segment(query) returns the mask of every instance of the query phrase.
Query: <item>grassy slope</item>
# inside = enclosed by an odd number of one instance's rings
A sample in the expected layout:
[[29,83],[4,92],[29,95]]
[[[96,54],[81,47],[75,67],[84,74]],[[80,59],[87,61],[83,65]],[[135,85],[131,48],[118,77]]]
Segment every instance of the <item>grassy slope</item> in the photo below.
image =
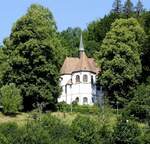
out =
[[[50,113],[60,119],[66,124],[70,125],[72,121],[73,121],[75,117],[79,115],[79,114],[88,116],[89,117],[95,121],[99,124],[101,125],[102,124],[105,122],[107,122],[107,124],[108,124],[112,127],[116,123],[117,119],[117,118],[116,114],[109,109],[106,109],[104,113],[102,112],[101,112],[98,114],[84,114],[72,112],[73,113],[69,112],[65,113],[62,112],[58,112]],[[20,125],[21,125],[27,122],[27,120],[31,119],[31,118],[32,113],[20,113],[15,116],[6,116],[1,113],[0,114],[0,124],[6,122],[15,122]],[[46,114],[41,114],[44,115]]]

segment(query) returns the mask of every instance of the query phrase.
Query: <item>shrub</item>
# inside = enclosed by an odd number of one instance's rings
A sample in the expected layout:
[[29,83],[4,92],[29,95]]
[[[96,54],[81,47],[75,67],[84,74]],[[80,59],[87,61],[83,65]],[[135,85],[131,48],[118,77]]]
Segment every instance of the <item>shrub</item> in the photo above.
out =
[[0,144],[10,144],[7,138],[5,138],[7,137],[3,135],[5,134],[0,133]]
[[148,130],[146,130],[142,138],[142,140],[143,144],[150,144],[150,128],[149,126]]
[[74,135],[75,140],[79,143],[84,144],[94,144],[98,143],[99,139],[98,130],[97,130],[95,122],[90,119],[89,117],[85,116],[80,116],[80,115],[76,117],[72,123],[71,127]]
[[13,142],[14,140],[15,142],[16,135],[18,128],[17,124],[15,123],[4,123],[0,125],[0,144],[12,144]]
[[18,111],[22,109],[22,101],[23,101],[21,96],[20,95],[20,90],[17,88],[16,88],[15,84],[11,84],[3,86],[0,90],[0,103],[3,107],[3,113],[6,114],[14,114],[18,112]]
[[41,120],[41,123],[42,127],[48,130],[49,136],[51,139],[51,144],[65,144],[67,143],[72,144],[76,144],[76,142],[73,137],[73,135],[71,130],[68,125],[63,124],[61,120],[55,117],[50,115],[48,115],[44,116]]
[[123,119],[121,119],[117,124],[115,128],[114,129],[113,138],[114,144],[139,144],[141,143],[139,137],[141,133],[141,132],[138,126],[134,121]]
[[50,142],[50,138],[47,130],[43,128],[40,124],[35,121],[31,122],[28,122],[27,124],[20,128],[16,134],[16,138],[15,139],[14,144],[49,144]]
[[126,113],[130,116],[132,116],[140,120],[148,120],[150,116],[150,84],[144,85],[146,84],[141,84],[143,85],[138,86],[136,90],[133,93],[133,98],[132,100],[128,105],[126,109]]

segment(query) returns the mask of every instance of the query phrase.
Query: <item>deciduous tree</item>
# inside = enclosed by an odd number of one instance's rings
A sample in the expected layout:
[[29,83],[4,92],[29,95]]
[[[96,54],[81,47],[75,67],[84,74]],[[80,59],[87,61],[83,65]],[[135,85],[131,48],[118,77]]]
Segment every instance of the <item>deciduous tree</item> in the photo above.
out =
[[12,69],[6,73],[4,81],[6,83],[15,83],[17,87],[19,87],[24,98],[24,106],[26,110],[32,109],[32,106],[34,103],[47,102],[53,106],[57,101],[57,99],[60,93],[59,78],[59,69],[62,63],[64,55],[60,41],[58,38],[57,33],[56,24],[52,14],[48,9],[40,5],[31,5],[26,14],[19,19],[14,25],[11,32],[10,36],[7,40],[5,47],[5,52],[9,57],[9,62]]
[[141,61],[140,57],[142,49],[143,40],[145,35],[143,30],[135,18],[131,18],[127,20],[125,19],[120,19],[115,21],[112,25],[111,29],[106,35],[105,39],[104,39],[99,51],[96,55],[97,62],[101,68],[102,70],[101,75],[100,73],[99,78],[100,84],[101,84],[107,89],[109,98],[112,100],[109,102],[116,101],[114,102],[118,101],[122,107],[130,98],[129,95],[130,90],[132,90],[137,83],[137,79],[141,73],[142,69]]

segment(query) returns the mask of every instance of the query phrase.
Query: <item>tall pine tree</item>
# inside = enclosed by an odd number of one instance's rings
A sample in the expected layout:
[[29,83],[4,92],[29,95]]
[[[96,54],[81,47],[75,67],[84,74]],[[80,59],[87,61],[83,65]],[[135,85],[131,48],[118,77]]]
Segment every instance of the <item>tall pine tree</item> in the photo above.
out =
[[127,18],[129,18],[134,11],[134,7],[132,2],[130,1],[132,0],[126,0],[124,4],[124,6],[123,10]]
[[141,13],[142,13],[144,9],[143,10],[143,5],[141,1],[142,0],[138,0],[137,4],[135,8],[136,13],[138,17],[139,17]]

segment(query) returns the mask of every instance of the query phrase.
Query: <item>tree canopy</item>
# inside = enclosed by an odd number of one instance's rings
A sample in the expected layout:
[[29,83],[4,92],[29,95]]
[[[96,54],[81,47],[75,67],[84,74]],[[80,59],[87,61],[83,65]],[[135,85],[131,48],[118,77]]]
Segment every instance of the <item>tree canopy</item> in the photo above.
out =
[[11,69],[5,75],[3,83],[5,84],[10,83],[15,83],[17,87],[19,87],[23,96],[24,100],[24,105],[25,109],[31,109],[33,104],[39,102],[48,102],[49,104],[53,104],[57,102],[57,98],[60,94],[59,79],[59,69],[62,63],[64,55],[62,49],[61,43],[57,35],[56,23],[51,12],[46,8],[42,6],[33,4],[31,5],[26,14],[19,19],[14,25],[11,32],[10,36],[5,42],[5,48],[4,52],[9,56],[9,62]]
[[99,51],[97,52],[96,56],[97,62],[101,68],[102,70],[101,74],[99,76],[99,80],[101,85],[102,85],[107,89],[109,97],[110,97],[111,101],[116,101],[120,102],[121,105],[124,105],[129,99],[129,95],[128,93],[133,87],[137,82],[138,77],[142,71],[141,59],[140,58],[141,54],[144,35],[144,31],[134,17],[129,19],[120,19],[115,21],[112,25],[111,29],[106,35],[105,39],[104,39]]

